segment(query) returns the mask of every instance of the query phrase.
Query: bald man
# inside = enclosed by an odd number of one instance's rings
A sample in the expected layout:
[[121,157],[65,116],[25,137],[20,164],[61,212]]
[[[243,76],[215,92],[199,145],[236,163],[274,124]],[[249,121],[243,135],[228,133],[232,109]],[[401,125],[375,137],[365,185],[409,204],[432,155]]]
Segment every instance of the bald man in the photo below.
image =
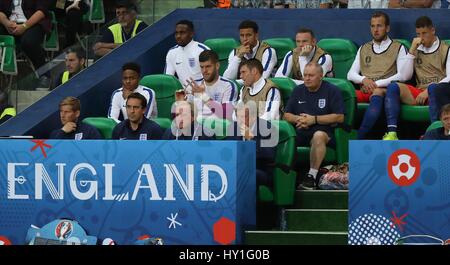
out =
[[344,123],[344,103],[340,89],[332,84],[322,80],[323,76],[323,68],[316,62],[310,62],[305,66],[304,73],[304,84],[297,86],[292,93],[287,104],[283,118],[295,126],[297,133],[297,146],[310,146],[310,168],[308,173],[299,186],[299,189],[311,190],[317,188],[317,174],[320,166],[326,154],[326,146],[335,147],[334,128],[338,123]]

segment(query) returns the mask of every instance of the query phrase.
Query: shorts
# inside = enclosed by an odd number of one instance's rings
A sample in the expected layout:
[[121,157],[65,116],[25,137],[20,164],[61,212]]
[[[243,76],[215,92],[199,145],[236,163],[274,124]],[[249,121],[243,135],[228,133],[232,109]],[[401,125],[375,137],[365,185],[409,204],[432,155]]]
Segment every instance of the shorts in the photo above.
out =
[[322,131],[326,133],[330,138],[330,139],[327,144],[328,147],[330,147],[334,148],[336,145],[336,143],[334,135],[334,129],[331,129],[331,131],[327,131],[319,129],[314,129],[312,130],[296,130],[297,134],[296,139],[297,146],[311,146],[311,141],[315,132],[318,131]]
[[[400,86],[407,86],[407,87],[409,90],[414,99],[416,99],[418,95],[424,91],[424,90],[408,84],[396,83]],[[425,105],[428,105],[428,98],[425,102]]]
[[370,102],[370,98],[372,94],[373,93],[365,93],[360,90],[355,90],[356,95],[357,99],[357,103],[368,103]]

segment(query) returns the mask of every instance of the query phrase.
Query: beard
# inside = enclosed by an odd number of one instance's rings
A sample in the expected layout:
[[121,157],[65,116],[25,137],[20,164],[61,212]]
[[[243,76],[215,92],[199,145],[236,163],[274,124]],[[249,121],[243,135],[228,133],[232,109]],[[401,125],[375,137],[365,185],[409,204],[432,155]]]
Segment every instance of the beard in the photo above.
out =
[[387,38],[387,34],[385,34],[381,36],[373,39],[376,41],[377,42],[381,42]]
[[204,78],[205,81],[209,83],[213,82],[216,78],[217,76],[216,72],[213,72],[208,78]]

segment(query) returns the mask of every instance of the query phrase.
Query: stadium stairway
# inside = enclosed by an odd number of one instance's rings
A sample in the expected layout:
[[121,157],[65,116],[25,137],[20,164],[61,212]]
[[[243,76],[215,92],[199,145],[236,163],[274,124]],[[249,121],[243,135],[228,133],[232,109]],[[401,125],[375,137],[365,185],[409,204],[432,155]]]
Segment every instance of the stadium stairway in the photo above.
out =
[[[281,229],[275,229],[245,231],[245,244],[250,245],[346,245],[348,241],[348,191],[327,191],[323,190],[307,191],[296,190],[295,201],[292,207],[281,210]],[[257,218],[258,227],[265,226],[260,223],[267,222],[273,212],[269,207],[262,207],[259,204]]]

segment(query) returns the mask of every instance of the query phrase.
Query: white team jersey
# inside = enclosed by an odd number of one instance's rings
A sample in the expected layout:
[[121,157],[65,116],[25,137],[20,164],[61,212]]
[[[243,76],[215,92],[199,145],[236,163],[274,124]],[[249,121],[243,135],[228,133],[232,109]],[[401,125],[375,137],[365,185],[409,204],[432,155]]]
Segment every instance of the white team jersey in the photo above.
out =
[[[285,56],[282,63],[276,72],[275,77],[289,77],[292,71],[293,65],[293,51],[289,51]],[[322,66],[323,72],[323,76],[333,77],[332,68],[332,57],[328,54],[326,54],[319,58],[318,64]],[[304,73],[304,69],[306,65],[313,59],[315,52],[315,48],[308,56],[299,56],[299,60],[300,68],[301,73]],[[298,86],[304,83],[304,81],[300,80],[292,79]]]
[[[419,45],[417,49],[425,53],[426,54],[435,53],[440,46],[441,41],[437,36],[436,39],[431,46],[427,48],[422,44]],[[450,55],[449,57],[450,52],[448,52],[446,62],[446,68],[445,66],[446,73],[446,77],[439,81],[439,83],[446,83],[450,82]],[[414,62],[415,56],[408,53],[408,57],[412,59],[410,60]]]
[[[277,62],[277,57],[276,52],[274,48],[269,48],[264,51],[261,62],[263,66],[263,75],[262,73],[263,78],[269,78]],[[224,73],[223,76],[229,79],[239,79],[240,75],[238,72],[240,63],[241,63],[242,59],[235,55],[235,48],[230,53],[228,59],[228,64],[227,68]],[[252,54],[245,54],[244,57],[246,59],[255,58],[258,49],[260,44],[259,40],[256,46],[252,50]]]
[[210,50],[210,48],[203,44],[193,40],[184,47],[182,47],[177,45],[169,50],[166,57],[166,64],[164,72],[166,74],[173,75],[177,75],[179,80],[182,85],[186,85],[186,80],[190,80],[191,78],[197,81],[201,80],[202,76],[200,67],[199,62],[199,55],[202,51],[206,50]]
[[[121,112],[125,120],[128,118],[126,110],[126,99],[123,98],[123,88],[115,90],[112,94],[111,101],[108,113],[108,118],[112,118],[118,122],[120,122],[119,117]],[[147,109],[144,115],[148,118],[157,118],[157,106],[155,92],[151,89],[144,86],[140,85],[133,91],[142,94],[147,100]]]
[[[226,103],[231,103],[234,105],[237,99],[238,93],[237,85],[228,79],[219,76],[219,79],[212,86],[208,86],[202,81],[205,86],[205,92],[211,100],[215,101],[221,104]],[[198,110],[202,109],[201,116],[210,116],[213,114],[208,105],[204,104],[199,96],[201,95],[196,95],[196,97],[190,96],[188,98],[189,101],[195,100],[194,101]]]
[[[413,71],[413,60],[407,57],[408,53],[405,47],[402,45],[398,54],[396,62],[397,69],[397,73],[387,78],[375,81],[376,85],[383,88],[388,86],[392,81],[398,82],[404,82],[412,77]],[[347,74],[347,80],[360,85],[365,77],[361,75],[360,59],[360,54],[361,46],[358,50],[354,61],[352,65]],[[372,48],[374,53],[379,54],[383,53],[391,46],[392,40],[388,37],[387,39],[382,41],[378,44],[373,41]]]

